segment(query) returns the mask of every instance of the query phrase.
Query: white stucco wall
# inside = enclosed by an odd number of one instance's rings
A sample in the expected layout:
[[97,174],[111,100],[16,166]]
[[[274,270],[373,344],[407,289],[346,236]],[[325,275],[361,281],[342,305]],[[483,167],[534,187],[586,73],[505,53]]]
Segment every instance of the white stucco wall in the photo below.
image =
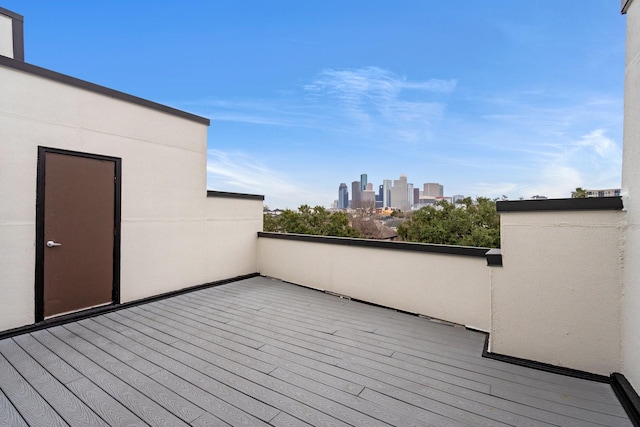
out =
[[624,274],[623,323],[623,365],[622,372],[636,390],[640,390],[640,334],[638,330],[640,323],[640,1],[633,0],[628,7],[626,17],[627,24],[624,111],[624,140],[622,182],[625,208],[627,212],[628,229],[626,238]]
[[604,375],[620,370],[622,270],[622,252],[624,243],[625,213],[620,211],[561,211],[557,212],[509,212],[501,214],[501,228],[503,268],[494,270],[492,286],[492,312],[490,346],[491,352],[533,360]]
[[0,13],[0,55],[12,58],[14,57],[13,48],[13,30],[12,19]]
[[389,307],[436,318],[486,331],[490,330],[490,284],[491,270],[488,266],[485,258],[374,248],[263,238],[258,238],[258,266],[261,274],[309,287],[332,292]]
[[35,221],[37,153],[38,145],[122,158],[121,289],[121,301],[125,302],[198,284],[256,272],[256,234],[262,227],[262,200],[206,198],[206,160],[207,126],[187,119],[50,80],[0,65],[0,78],[3,90],[0,102],[0,242],[0,293],[3,297],[0,319],[0,331],[34,322]]

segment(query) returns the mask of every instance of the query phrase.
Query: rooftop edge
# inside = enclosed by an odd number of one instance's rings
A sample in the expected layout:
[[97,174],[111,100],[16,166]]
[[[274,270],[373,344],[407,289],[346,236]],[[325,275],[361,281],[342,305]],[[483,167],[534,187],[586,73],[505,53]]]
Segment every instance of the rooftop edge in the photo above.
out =
[[166,113],[202,124],[210,127],[210,120],[206,118],[138,97],[73,77],[47,69],[23,62],[19,60],[0,56],[0,66],[4,66],[64,84],[96,93],[127,102]]
[[499,212],[518,212],[541,211],[568,211],[591,210],[623,210],[623,204],[622,199],[619,195],[615,197],[572,198],[533,200],[501,201],[496,201],[496,210]]

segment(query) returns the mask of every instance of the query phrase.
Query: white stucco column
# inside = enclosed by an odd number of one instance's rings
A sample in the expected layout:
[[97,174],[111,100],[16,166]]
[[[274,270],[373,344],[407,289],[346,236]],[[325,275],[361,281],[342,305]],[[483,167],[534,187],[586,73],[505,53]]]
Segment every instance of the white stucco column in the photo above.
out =
[[624,138],[622,184],[625,208],[627,212],[628,228],[626,237],[623,284],[622,325],[623,334],[622,345],[623,373],[636,390],[640,390],[640,329],[640,0],[623,0],[622,4],[627,22],[625,83],[624,96]]

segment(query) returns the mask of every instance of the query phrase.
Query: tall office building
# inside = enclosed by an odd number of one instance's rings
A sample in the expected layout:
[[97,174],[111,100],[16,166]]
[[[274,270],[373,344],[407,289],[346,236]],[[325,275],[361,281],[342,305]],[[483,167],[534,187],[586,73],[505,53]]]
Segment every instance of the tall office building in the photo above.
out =
[[362,208],[375,208],[375,191],[371,190],[364,190],[361,194],[361,199],[360,203]]
[[382,195],[383,207],[390,207],[391,205],[390,194],[390,190],[392,186],[392,181],[388,179],[384,179],[386,180],[383,180],[382,189]]
[[414,194],[413,205],[415,206],[419,204],[420,200],[420,192],[419,188],[414,188],[413,190]]
[[339,190],[337,208],[340,209],[346,209],[348,208],[349,200],[349,195],[348,188],[346,184],[347,183],[341,183],[339,186]]
[[402,174],[399,179],[393,181],[393,185],[390,190],[391,196],[391,206],[404,211],[409,210],[408,199],[408,190],[407,179],[406,175]]
[[366,173],[362,174],[361,173],[360,182],[360,190],[363,191],[367,189],[368,177]]
[[412,208],[414,204],[414,186],[412,183],[408,183],[407,186],[407,203],[409,208]]
[[362,190],[361,189],[361,185],[360,181],[353,181],[352,184],[352,194],[351,196],[352,198],[350,207],[353,208],[357,207],[360,205],[361,195]]
[[424,185],[424,189],[423,196],[434,197],[443,197],[443,186],[438,183],[425,183]]

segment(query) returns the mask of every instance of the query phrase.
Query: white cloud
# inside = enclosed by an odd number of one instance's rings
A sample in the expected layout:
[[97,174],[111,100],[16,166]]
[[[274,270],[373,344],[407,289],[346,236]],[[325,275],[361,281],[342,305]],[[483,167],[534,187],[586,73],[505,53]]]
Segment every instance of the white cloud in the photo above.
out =
[[[232,152],[210,149],[207,153],[207,189],[215,190],[265,195],[265,204],[273,208],[289,208],[294,209],[305,203],[312,205],[318,204],[318,200],[333,200],[331,194],[325,194],[314,191],[305,183],[265,165],[258,159],[246,153],[238,151]],[[319,203],[325,205],[328,203]]]
[[617,155],[617,146],[613,140],[604,136],[604,129],[596,129],[586,135],[576,144],[581,147],[591,148],[602,157],[605,157],[612,154]]
[[[323,103],[327,108],[331,108],[335,116],[349,118],[351,128],[369,133],[383,134],[399,143],[412,142],[429,139],[434,124],[442,118],[446,107],[443,103],[434,101],[409,101],[402,98],[403,93],[421,91],[444,94],[448,94],[455,90],[456,81],[432,79],[414,82],[379,67],[367,67],[359,69],[340,70],[328,69],[323,71],[312,83],[305,86],[306,90],[317,104]],[[423,93],[420,98],[427,98]]]

